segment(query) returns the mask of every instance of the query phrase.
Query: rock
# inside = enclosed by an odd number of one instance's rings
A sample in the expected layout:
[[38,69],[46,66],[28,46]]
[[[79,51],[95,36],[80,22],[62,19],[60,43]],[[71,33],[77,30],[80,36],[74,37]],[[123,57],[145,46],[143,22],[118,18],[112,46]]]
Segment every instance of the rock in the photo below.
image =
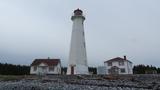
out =
[[[153,75],[137,75],[127,76],[127,78],[126,78],[122,76],[118,77],[121,78],[116,80],[111,80],[103,79],[103,76],[86,76],[81,75],[81,79],[78,75],[77,78],[75,74],[75,76],[59,75],[54,75],[56,76],[50,76],[46,79],[34,79],[32,80],[24,79],[17,81],[0,81],[0,90],[151,90],[154,88],[152,87],[159,89],[160,87],[160,75],[154,75],[154,77],[151,76]],[[134,78],[134,80],[129,78],[130,77]],[[93,78],[95,79],[92,79]],[[156,85],[158,86],[155,86]]]

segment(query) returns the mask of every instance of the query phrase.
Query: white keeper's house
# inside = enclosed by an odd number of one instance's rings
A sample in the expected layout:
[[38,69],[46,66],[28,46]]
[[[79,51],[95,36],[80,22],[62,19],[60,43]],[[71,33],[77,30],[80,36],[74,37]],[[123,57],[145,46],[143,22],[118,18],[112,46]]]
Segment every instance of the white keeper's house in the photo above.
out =
[[30,70],[30,74],[42,75],[51,74],[61,74],[61,64],[60,59],[51,59],[47,58],[49,59],[36,59],[32,62]]
[[105,61],[104,64],[106,68],[106,74],[133,74],[132,66],[132,62],[128,60],[127,59],[125,55],[124,58],[118,57]]

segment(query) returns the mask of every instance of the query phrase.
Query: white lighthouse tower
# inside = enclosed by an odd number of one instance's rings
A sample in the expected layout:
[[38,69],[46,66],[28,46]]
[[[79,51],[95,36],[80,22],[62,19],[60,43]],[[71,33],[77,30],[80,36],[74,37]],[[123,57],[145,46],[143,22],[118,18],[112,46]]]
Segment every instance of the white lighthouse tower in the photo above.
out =
[[79,9],[78,9],[74,11],[74,15],[71,18],[71,19],[73,22],[72,31],[71,44],[70,49],[69,60],[69,64],[67,69],[67,73],[68,75],[73,74],[89,74],[88,69],[87,61],[86,48],[85,42],[84,27],[83,23],[85,19],[85,17],[83,15],[83,11]]

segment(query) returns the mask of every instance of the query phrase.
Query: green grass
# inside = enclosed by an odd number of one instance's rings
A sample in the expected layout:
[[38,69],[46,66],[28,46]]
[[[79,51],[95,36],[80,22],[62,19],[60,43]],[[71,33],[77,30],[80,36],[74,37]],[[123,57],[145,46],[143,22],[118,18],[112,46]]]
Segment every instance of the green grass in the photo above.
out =
[[23,78],[24,78],[24,76],[20,76],[8,75],[0,75],[0,81],[10,81],[19,80]]

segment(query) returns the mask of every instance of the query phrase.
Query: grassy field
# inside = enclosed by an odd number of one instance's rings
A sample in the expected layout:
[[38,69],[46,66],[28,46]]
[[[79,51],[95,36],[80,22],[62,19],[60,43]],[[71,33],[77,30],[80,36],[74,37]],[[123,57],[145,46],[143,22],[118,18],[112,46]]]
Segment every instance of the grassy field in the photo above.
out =
[[9,75],[0,75],[0,81],[6,81],[19,80],[25,78],[25,76],[21,76],[23,75],[19,76]]

